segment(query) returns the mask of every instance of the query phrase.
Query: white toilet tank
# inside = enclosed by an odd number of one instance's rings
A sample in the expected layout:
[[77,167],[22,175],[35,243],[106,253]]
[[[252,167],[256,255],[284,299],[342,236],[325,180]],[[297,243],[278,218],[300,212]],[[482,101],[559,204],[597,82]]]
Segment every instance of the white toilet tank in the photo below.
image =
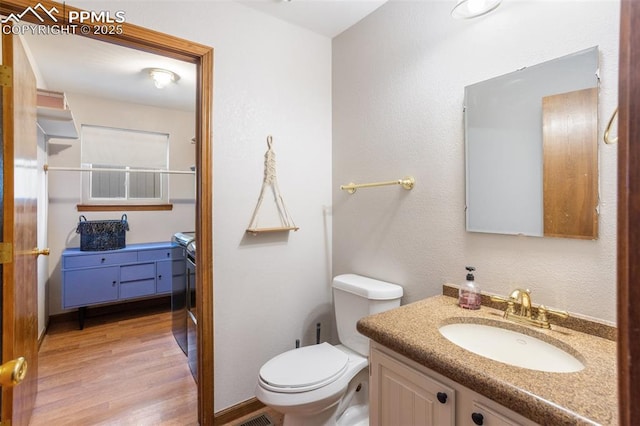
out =
[[354,274],[337,275],[333,280],[333,289],[334,305],[338,335],[341,344],[367,357],[369,353],[369,339],[359,333],[356,328],[357,321],[366,316],[398,307],[403,293],[403,288],[398,285]]

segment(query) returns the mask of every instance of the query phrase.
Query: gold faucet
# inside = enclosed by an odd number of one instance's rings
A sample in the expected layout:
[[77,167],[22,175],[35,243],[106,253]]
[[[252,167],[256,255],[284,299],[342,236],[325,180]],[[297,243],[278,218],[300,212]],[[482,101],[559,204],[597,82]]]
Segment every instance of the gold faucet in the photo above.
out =
[[[559,311],[550,309],[541,304],[537,309],[537,316],[533,315],[531,298],[529,289],[523,289],[517,288],[511,292],[508,298],[497,296],[491,296],[492,301],[508,303],[502,318],[518,322],[536,326],[541,328],[550,329],[550,324],[547,315],[552,314],[566,319],[569,315],[566,311]],[[516,310],[516,304],[519,304],[519,310]]]
[[530,290],[516,289],[511,292],[509,297],[514,300],[514,302],[520,304],[520,310],[519,315],[520,317],[531,318],[531,303]]

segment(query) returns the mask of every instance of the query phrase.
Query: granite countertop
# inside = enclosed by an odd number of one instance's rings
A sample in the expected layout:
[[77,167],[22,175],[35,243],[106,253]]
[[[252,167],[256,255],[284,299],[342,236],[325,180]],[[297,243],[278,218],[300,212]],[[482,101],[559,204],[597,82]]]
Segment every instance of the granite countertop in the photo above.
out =
[[[484,306],[479,310],[471,311],[458,307],[455,298],[444,296],[435,296],[388,311],[363,318],[358,323],[358,329],[362,334],[392,350],[453,380],[540,424],[551,425],[588,425],[592,424],[615,425],[618,417],[616,342],[603,338],[554,325],[552,316],[550,330],[517,324],[502,318],[502,311]],[[502,322],[504,327],[525,333],[560,346],[583,362],[585,368],[579,372],[569,373],[552,373],[526,369],[491,360],[461,348],[443,337],[438,330],[441,325],[459,322],[495,323]]]

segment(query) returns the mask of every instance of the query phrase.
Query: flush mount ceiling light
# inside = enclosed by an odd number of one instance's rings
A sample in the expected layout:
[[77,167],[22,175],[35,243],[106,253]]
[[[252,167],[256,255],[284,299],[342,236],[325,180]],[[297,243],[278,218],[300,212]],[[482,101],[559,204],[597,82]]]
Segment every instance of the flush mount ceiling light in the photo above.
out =
[[171,83],[179,80],[179,76],[173,72],[165,69],[154,68],[149,70],[150,77],[154,82],[155,86],[160,89],[164,88]]
[[502,0],[459,0],[455,7],[451,10],[451,16],[458,19],[468,19],[478,17],[486,14],[497,8],[500,4]]

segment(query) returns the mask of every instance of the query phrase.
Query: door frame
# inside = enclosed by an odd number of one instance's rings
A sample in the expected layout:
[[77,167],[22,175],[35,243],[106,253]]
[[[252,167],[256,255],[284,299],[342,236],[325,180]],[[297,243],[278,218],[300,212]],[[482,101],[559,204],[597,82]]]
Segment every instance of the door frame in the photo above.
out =
[[619,411],[619,425],[636,424],[640,414],[640,405],[632,402],[640,401],[640,308],[636,302],[640,296],[640,118],[640,76],[637,71],[640,66],[640,0],[621,0],[620,35],[619,82],[618,99],[619,110],[618,123],[618,197],[617,274],[618,376]]
[[[196,254],[196,289],[198,296],[197,301],[198,361],[197,376],[198,398],[198,417],[200,425],[214,425],[214,328],[213,305],[213,224],[212,220],[213,200],[212,114],[213,102],[213,48],[125,22],[121,24],[122,34],[77,34],[110,43],[172,58],[195,64],[197,77],[196,88],[196,237],[198,248]],[[53,15],[57,19],[42,23],[31,14],[26,14],[20,19],[34,24],[51,25],[67,25],[68,12],[83,10],[56,2],[44,0],[38,2],[49,10],[54,7],[59,11]],[[26,0],[1,0],[0,5],[0,14],[20,13],[35,2]]]

